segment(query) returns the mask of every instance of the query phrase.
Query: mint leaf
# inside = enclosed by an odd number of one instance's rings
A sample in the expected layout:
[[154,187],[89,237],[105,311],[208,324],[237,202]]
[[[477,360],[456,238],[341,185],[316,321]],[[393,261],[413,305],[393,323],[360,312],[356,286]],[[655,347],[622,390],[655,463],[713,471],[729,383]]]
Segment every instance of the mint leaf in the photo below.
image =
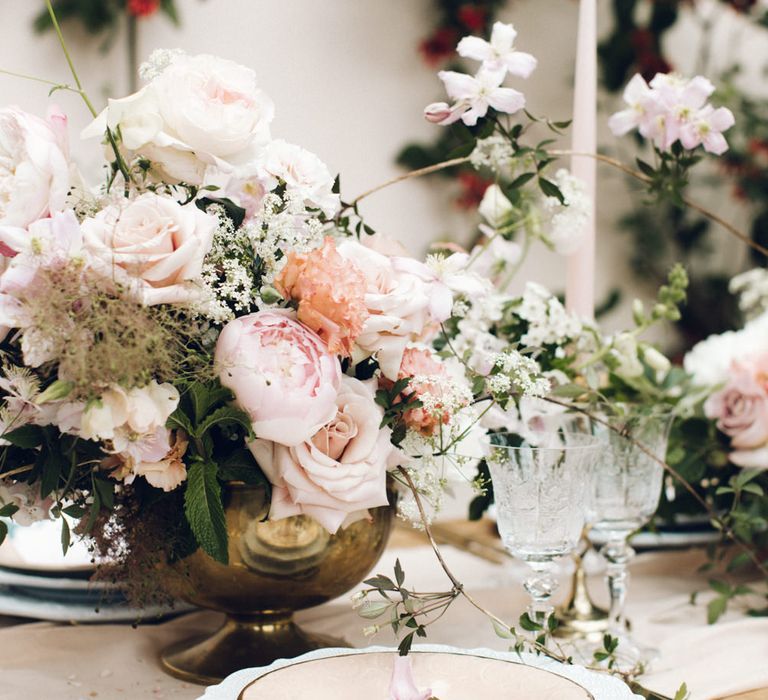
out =
[[216,425],[223,426],[233,426],[237,425],[241,427],[250,435],[252,432],[252,425],[249,416],[242,410],[234,406],[222,406],[211,413],[198,425],[197,432],[198,437],[201,437]]
[[222,503],[220,486],[217,477],[217,465],[210,461],[194,460],[188,470],[187,488],[185,494],[185,515],[192,531],[200,547],[215,560],[224,564],[228,564],[228,541],[224,511]]
[[31,449],[39,446],[43,443],[44,437],[44,433],[41,427],[33,425],[25,425],[3,434],[3,438],[15,446],[26,449]]

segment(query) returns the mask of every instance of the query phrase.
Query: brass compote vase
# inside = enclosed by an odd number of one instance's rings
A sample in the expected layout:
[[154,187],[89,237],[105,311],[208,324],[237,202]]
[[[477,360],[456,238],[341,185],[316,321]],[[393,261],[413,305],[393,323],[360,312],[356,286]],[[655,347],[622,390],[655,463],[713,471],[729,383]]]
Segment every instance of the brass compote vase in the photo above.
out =
[[264,487],[232,483],[224,489],[224,503],[229,544],[229,563],[225,565],[214,560],[201,550],[165,568],[163,574],[164,583],[171,593],[197,606],[227,614],[223,625],[211,635],[185,640],[165,650],[160,657],[165,670],[179,679],[210,685],[243,668],[267,665],[279,658],[291,658],[315,649],[331,646],[348,646],[344,641],[305,632],[292,619],[294,611],[319,605],[349,591],[367,575],[380,557],[387,543],[392,525],[394,508],[390,506],[371,509],[369,519],[358,521],[332,535],[312,518],[302,515],[275,521],[265,521],[269,505]]

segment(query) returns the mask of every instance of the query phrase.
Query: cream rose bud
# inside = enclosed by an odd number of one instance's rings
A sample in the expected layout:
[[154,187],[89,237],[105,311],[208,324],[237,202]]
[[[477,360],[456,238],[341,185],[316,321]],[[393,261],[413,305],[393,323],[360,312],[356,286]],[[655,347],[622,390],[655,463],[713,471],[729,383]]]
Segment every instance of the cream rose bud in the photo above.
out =
[[148,192],[122,205],[112,205],[82,222],[84,246],[98,263],[106,277],[122,284],[145,305],[190,303],[200,297],[201,289],[196,283],[201,273],[204,259],[211,246],[217,220],[192,205],[183,206],[174,200]]
[[250,69],[227,60],[208,55],[191,56],[180,54],[172,56],[169,64],[142,90],[126,98],[109,101],[108,106],[83,133],[84,137],[103,136],[107,128],[119,134],[126,149],[149,159],[161,178],[201,185],[208,165],[227,170],[253,159],[261,146],[269,140],[269,124],[273,118],[274,108],[272,100],[257,88],[255,73]]
[[324,342],[314,333],[295,320],[291,312],[263,311],[235,319],[224,327],[217,341],[214,361],[222,385],[231,389],[239,406],[250,416],[256,437],[289,446],[298,445],[308,440],[336,415],[336,399],[341,377],[341,369],[338,359],[329,352]]
[[499,228],[509,216],[513,210],[513,206],[510,201],[504,194],[501,188],[497,184],[492,184],[486,189],[478,209],[480,215],[494,228]]
[[374,402],[376,381],[363,382],[343,375],[334,408],[334,416],[308,439],[291,447],[259,438],[248,446],[273,487],[269,518],[275,520],[300,514],[311,516],[331,533],[367,515],[367,509],[387,504],[386,480],[387,464],[394,447],[390,444],[390,429],[380,427],[384,410]]
[[17,108],[12,107],[0,110],[0,225],[26,228],[29,224],[64,208],[69,186],[69,168],[66,132],[66,116],[57,112],[52,112],[47,121],[26,113]]

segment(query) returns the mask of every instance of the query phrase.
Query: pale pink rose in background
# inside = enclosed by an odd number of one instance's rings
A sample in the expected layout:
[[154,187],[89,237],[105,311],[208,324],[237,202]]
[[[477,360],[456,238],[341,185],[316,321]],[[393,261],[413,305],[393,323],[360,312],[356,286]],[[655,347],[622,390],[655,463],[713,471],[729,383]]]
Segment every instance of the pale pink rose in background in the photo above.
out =
[[172,182],[202,183],[209,165],[226,171],[254,159],[263,145],[269,140],[269,125],[274,115],[274,106],[270,98],[257,88],[255,73],[250,69],[227,60],[208,55],[189,56],[181,54],[173,56],[170,64],[145,87],[126,98],[108,101],[108,106],[83,133],[84,137],[103,137],[107,128],[119,132],[125,149],[148,158],[159,176]]
[[[433,435],[441,424],[447,424],[451,418],[451,413],[447,409],[440,411],[440,398],[443,392],[443,388],[450,378],[446,368],[433,354],[430,349],[424,348],[409,347],[404,352],[398,379],[410,378],[411,381],[403,393],[404,398],[415,394],[417,399],[423,400],[428,397],[430,402],[435,404],[435,410],[431,411],[422,406],[406,411],[403,416],[408,427],[425,435]],[[391,382],[383,382],[384,386],[391,386]]]
[[737,449],[753,449],[768,443],[768,355],[757,359],[751,364],[734,363],[730,377],[725,387],[708,398],[704,407],[705,413],[709,419],[717,419],[717,428],[731,438],[731,445]]
[[339,360],[329,352],[324,342],[314,333],[295,320],[290,312],[262,311],[233,320],[224,327],[218,339],[214,360],[221,383],[233,391],[237,403],[250,417],[257,437],[291,446],[307,441],[336,414],[336,399],[341,377]]
[[389,692],[389,700],[428,700],[432,695],[431,688],[424,691],[419,691],[416,685],[413,673],[412,665],[410,656],[403,656],[397,655],[394,660],[393,672],[390,683]]
[[369,315],[356,342],[360,356],[352,359],[358,361],[369,355],[375,355],[384,376],[393,380],[397,378],[405,348],[409,343],[420,340],[433,319],[430,311],[437,300],[442,308],[444,297],[435,293],[432,285],[422,277],[434,280],[434,274],[424,265],[413,261],[415,267],[403,258],[390,258],[353,240],[346,240],[338,245],[338,251],[343,258],[354,263],[363,273],[366,283],[365,302]]
[[[48,122],[14,107],[0,109],[0,225],[5,225],[26,228],[29,224],[64,208],[68,190],[70,170],[66,132],[66,117],[58,111],[52,112]],[[10,255],[15,249],[8,250],[2,245],[0,254]]]
[[192,205],[182,206],[175,200],[148,192],[122,205],[112,205],[82,222],[85,247],[100,265],[107,277],[127,286],[127,291],[136,296],[144,305],[188,303],[200,298],[200,289],[197,284],[205,256],[210,248],[218,220]]
[[310,515],[331,533],[367,515],[367,509],[387,505],[386,479],[387,465],[394,447],[390,444],[390,429],[380,427],[384,410],[374,402],[375,381],[363,382],[343,375],[335,406],[335,415],[305,441],[291,447],[262,439],[254,441],[248,446],[273,487],[270,518],[275,520],[300,514]]
[[287,263],[274,282],[276,289],[287,299],[298,301],[298,320],[319,335],[326,343],[330,352],[347,357],[351,356],[354,342],[360,333],[368,314],[365,304],[366,280],[353,261],[344,260],[337,251],[333,238],[326,237],[323,247],[307,253],[289,253]]

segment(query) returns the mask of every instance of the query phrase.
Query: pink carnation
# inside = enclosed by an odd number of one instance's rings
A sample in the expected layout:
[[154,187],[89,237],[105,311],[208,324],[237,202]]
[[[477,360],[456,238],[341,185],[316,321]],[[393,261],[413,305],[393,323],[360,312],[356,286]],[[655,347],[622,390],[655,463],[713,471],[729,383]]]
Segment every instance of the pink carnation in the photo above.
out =
[[323,247],[306,254],[290,253],[286,265],[275,282],[275,286],[284,297],[299,301],[297,319],[315,332],[327,343],[330,352],[347,357],[351,356],[353,343],[361,332],[368,313],[365,303],[366,283],[363,274],[353,262],[346,260],[338,253],[332,237],[326,237]]

